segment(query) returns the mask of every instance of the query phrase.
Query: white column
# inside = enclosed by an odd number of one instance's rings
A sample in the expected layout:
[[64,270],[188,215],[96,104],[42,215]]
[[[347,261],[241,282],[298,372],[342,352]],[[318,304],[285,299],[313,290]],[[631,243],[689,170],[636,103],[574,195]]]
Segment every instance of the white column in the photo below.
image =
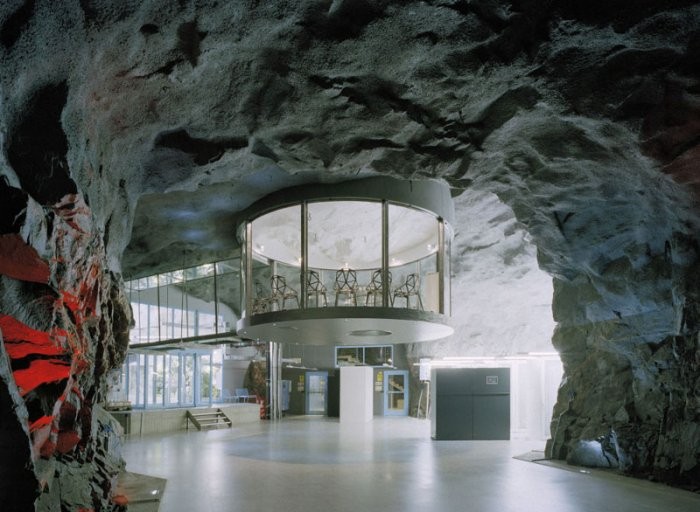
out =
[[364,423],[372,421],[373,416],[373,369],[370,367],[341,367],[340,372],[340,423],[360,422]]

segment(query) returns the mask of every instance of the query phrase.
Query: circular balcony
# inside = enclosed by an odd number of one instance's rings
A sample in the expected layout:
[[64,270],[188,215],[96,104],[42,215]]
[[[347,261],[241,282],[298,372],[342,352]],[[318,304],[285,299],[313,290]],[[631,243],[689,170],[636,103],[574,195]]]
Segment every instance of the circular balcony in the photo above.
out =
[[435,181],[402,181],[386,178],[371,178],[329,185],[311,185],[284,190],[266,197],[245,211],[237,231],[243,249],[241,280],[243,310],[237,332],[243,337],[268,341],[313,344],[352,345],[420,342],[445,338],[453,332],[448,323],[450,309],[450,250],[452,231],[453,206],[448,187]]

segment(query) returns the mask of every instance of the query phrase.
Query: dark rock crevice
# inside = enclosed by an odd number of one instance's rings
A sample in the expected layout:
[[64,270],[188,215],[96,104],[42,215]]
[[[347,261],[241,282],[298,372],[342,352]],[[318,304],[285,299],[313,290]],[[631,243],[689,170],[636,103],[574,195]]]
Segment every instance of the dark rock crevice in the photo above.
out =
[[0,179],[0,195],[3,199],[0,203],[0,235],[14,233],[18,233],[21,226],[24,222],[24,214],[28,199],[28,195],[21,190],[14,187],[9,186],[4,179]]
[[174,131],[161,133],[156,138],[154,144],[154,148],[165,148],[174,149],[190,156],[194,164],[200,166],[209,164],[220,159],[227,150],[232,150],[244,148],[248,145],[248,140],[241,137],[222,138],[209,140],[190,136],[187,130],[182,129]]
[[29,23],[34,13],[35,9],[36,0],[25,0],[21,7],[14,12],[5,22],[0,29],[0,41],[7,50],[11,49]]
[[193,67],[197,66],[199,57],[201,54],[201,42],[207,36],[206,32],[199,31],[197,27],[197,20],[179,24],[177,31],[178,43],[178,48]]
[[[7,511],[27,512],[34,510],[34,502],[40,492],[37,480],[31,468],[32,464],[27,436],[16,416],[15,405],[8,392],[7,376],[0,373],[0,462],[0,510]],[[0,346],[0,356],[4,358],[4,354]]]
[[71,177],[66,155],[68,150],[68,142],[61,123],[61,113],[67,100],[68,90],[67,83],[47,85],[35,93],[29,104],[27,111],[12,132],[8,149],[8,159],[19,178],[23,188],[29,195],[42,205],[53,205],[66,195],[76,193],[77,189]]
[[322,40],[335,40],[340,41],[360,37],[366,26],[381,16],[386,8],[387,0],[376,1],[360,0],[336,0],[332,2],[319,2],[306,12],[299,24],[312,35]]

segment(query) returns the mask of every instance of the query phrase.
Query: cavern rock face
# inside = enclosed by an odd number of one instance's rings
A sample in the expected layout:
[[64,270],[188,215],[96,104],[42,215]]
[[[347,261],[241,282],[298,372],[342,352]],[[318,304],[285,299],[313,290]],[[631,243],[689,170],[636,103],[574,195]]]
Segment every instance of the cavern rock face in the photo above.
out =
[[[517,302],[517,326],[542,317],[542,293],[527,296],[526,283],[541,282],[540,269],[553,278],[553,341],[566,371],[553,419],[549,455],[567,459],[578,443],[615,432],[615,455],[623,470],[677,484],[700,485],[700,352],[698,332],[697,194],[700,181],[700,8],[695,1],[582,2],[333,0],[285,2],[143,2],[15,0],[0,6],[0,159],[2,214],[0,221],[0,415],[0,509],[43,510],[108,508],[111,479],[119,464],[110,448],[108,421],[99,411],[106,371],[122,363],[130,314],[121,290],[121,274],[140,275],[228,256],[238,248],[232,228],[237,212],[266,194],[293,184],[384,174],[407,179],[442,179],[453,187],[459,220],[453,254],[455,337],[433,346],[411,346],[409,356],[492,353],[541,343],[539,319],[529,342],[521,329],[478,320],[491,283],[514,283],[513,301],[495,298],[491,307],[506,311]],[[91,482],[79,492],[66,492],[76,480]]]

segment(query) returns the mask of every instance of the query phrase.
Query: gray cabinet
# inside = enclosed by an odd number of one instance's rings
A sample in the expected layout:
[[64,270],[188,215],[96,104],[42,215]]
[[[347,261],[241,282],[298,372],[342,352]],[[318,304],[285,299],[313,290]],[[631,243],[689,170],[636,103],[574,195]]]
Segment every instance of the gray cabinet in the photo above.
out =
[[508,368],[443,368],[431,370],[431,433],[433,440],[510,440],[510,372]]

